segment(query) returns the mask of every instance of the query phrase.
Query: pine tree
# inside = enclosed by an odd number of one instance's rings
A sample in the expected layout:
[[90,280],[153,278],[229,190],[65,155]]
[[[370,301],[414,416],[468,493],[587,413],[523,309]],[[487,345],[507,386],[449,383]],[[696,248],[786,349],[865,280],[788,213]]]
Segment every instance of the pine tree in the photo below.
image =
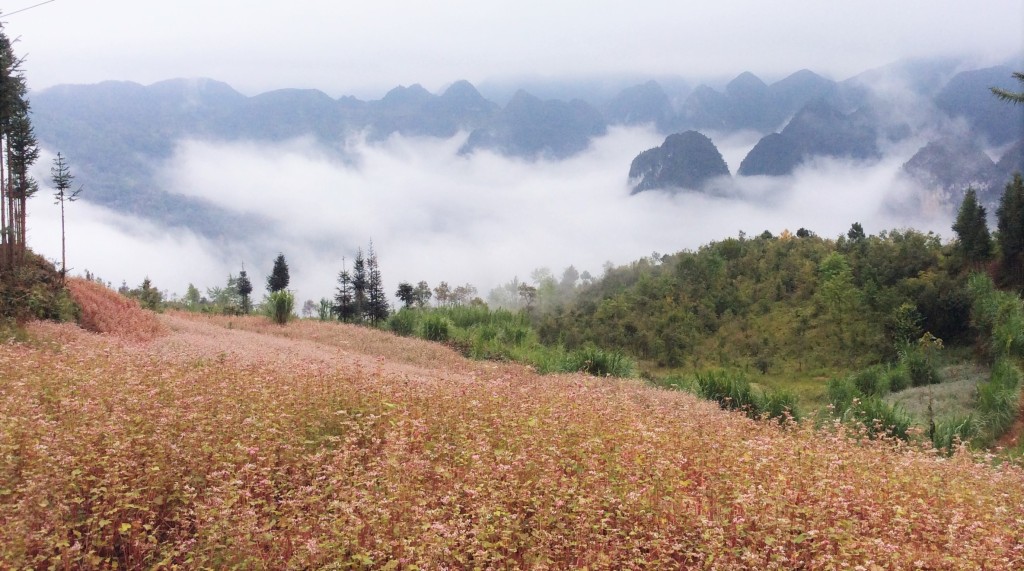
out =
[[352,322],[356,314],[356,308],[354,302],[352,282],[352,277],[345,266],[345,262],[343,257],[343,269],[339,274],[337,291],[334,299],[335,301],[333,308],[334,313],[341,322]]
[[236,281],[236,288],[241,300],[241,310],[244,315],[248,315],[251,310],[251,302],[250,295],[253,291],[253,287],[248,277],[246,272],[243,267]]
[[70,191],[74,177],[62,154],[58,152],[57,157],[53,159],[53,165],[51,169],[52,182],[56,191],[54,194],[55,202],[60,205],[61,215],[61,233],[62,255],[61,275],[65,277],[67,269],[66,262],[65,202],[74,202],[82,190],[81,186],[75,191]]
[[367,270],[365,260],[362,249],[359,247],[354,263],[352,278],[353,302],[353,320],[357,322],[361,322],[368,309],[368,285]]
[[270,293],[284,290],[288,287],[290,279],[288,267],[284,255],[279,253],[274,262],[271,274],[267,279],[267,288]]
[[963,257],[964,261],[975,269],[979,269],[981,265],[991,257],[992,241],[987,225],[985,208],[977,202],[976,191],[968,187],[952,228],[958,237],[957,252]]
[[390,311],[375,250],[371,241],[368,248],[366,265],[367,269],[367,300],[366,317],[373,326],[386,320]]
[[26,202],[39,188],[28,172],[39,156],[39,151],[30,120],[30,108],[26,98],[27,90],[25,79],[20,68],[21,60],[14,55],[11,42],[0,26],[0,269],[12,267],[24,258],[26,247]]
[[1015,173],[1011,182],[1006,185],[997,210],[998,230],[998,241],[1000,248],[1000,267],[1004,283],[1017,286],[1024,284],[1024,267],[1022,263],[1024,256],[1024,181],[1019,173]]

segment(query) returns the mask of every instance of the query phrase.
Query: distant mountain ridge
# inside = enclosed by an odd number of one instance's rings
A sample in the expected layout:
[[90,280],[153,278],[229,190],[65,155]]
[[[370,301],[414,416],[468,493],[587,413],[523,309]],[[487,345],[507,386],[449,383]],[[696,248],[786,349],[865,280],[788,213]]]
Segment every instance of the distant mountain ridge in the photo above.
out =
[[[169,193],[155,177],[155,167],[171,156],[178,141],[185,139],[220,141],[279,141],[310,136],[344,161],[356,160],[346,150],[352,138],[363,137],[372,144],[394,135],[449,138],[461,132],[468,135],[459,153],[466,155],[485,151],[532,160],[561,160],[584,151],[613,125],[650,125],[666,136],[695,130],[711,135],[749,130],[764,136],[741,163],[736,175],[778,176],[791,174],[801,163],[816,156],[872,160],[878,157],[880,141],[905,139],[919,129],[884,91],[875,93],[874,85],[891,83],[894,75],[944,120],[964,125],[980,145],[1001,145],[1012,150],[998,160],[1000,173],[1024,162],[1019,141],[1024,139],[1024,106],[1011,107],[993,100],[988,90],[991,85],[1014,88],[1010,67],[999,67],[955,73],[957,64],[944,61],[874,70],[840,83],[803,69],[771,84],[746,71],[718,90],[702,84],[691,90],[675,85],[671,95],[654,80],[628,87],[599,106],[583,100],[541,99],[521,89],[503,106],[487,99],[469,82],[457,81],[437,95],[417,84],[396,87],[378,100],[366,101],[350,96],[334,98],[312,89],[283,89],[252,96],[243,95],[225,83],[209,79],[176,79],[145,86],[128,82],[57,86],[30,94],[35,129],[42,146],[71,156],[81,179],[90,181],[87,200],[127,213],[141,215],[213,235],[262,223],[232,215],[199,200]],[[908,174],[955,195],[959,182],[941,168],[942,160],[908,161]],[[672,172],[672,165],[649,163],[651,171]],[[939,130],[935,140],[950,136]],[[661,184],[645,183],[645,191]]]

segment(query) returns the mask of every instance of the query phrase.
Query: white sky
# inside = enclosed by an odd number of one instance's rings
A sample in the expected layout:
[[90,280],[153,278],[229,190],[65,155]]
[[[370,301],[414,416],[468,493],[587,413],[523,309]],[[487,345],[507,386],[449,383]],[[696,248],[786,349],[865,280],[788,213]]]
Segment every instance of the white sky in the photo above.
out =
[[42,0],[5,0],[0,5],[8,35],[19,39],[18,54],[27,54],[26,71],[31,86],[37,89],[60,83],[91,83],[109,79],[130,80],[146,84],[174,77],[208,77],[225,81],[248,94],[284,87],[318,88],[335,97],[349,93],[376,99],[394,85],[420,83],[433,92],[460,78],[476,83],[520,77],[588,77],[610,73],[637,76],[731,77],[748,70],[769,79],[807,68],[839,80],[906,57],[946,55],[969,56],[984,64],[1001,62],[1024,51],[1024,0],[878,0],[838,1],[804,0],[687,2],[676,0],[634,0],[630,2],[602,0],[465,0],[342,2],[335,0],[300,0],[293,2],[222,0],[156,2],[149,0],[59,0],[18,14],[12,13]]
[[[654,252],[674,252],[744,232],[795,230],[803,225],[825,236],[836,236],[859,220],[869,232],[905,226],[948,233],[950,213],[942,208],[893,207],[912,193],[897,171],[917,146],[870,165],[825,161],[805,166],[792,177],[744,180],[733,198],[652,193],[629,197],[625,177],[631,158],[663,137],[641,130],[613,130],[584,153],[561,163],[530,163],[481,152],[466,160],[454,154],[466,134],[447,140],[391,139],[381,146],[360,145],[363,166],[357,169],[331,163],[306,141],[217,145],[183,140],[163,171],[169,189],[261,214],[276,224],[258,240],[223,245],[110,212],[83,201],[69,208],[69,264],[75,273],[88,268],[108,280],[136,285],[148,274],[160,288],[181,294],[190,281],[202,288],[221,284],[244,263],[256,281],[262,280],[276,251],[287,254],[299,300],[331,295],[342,259],[373,238],[390,291],[399,280],[476,284],[482,292],[516,276],[525,280],[532,269],[548,265],[557,275],[570,263],[599,276],[604,261],[623,264]],[[400,2],[385,0],[358,3],[317,0],[272,3],[234,0],[155,2],[147,0],[57,0],[26,12],[11,14],[40,0],[0,1],[8,36],[17,38],[30,88],[127,79],[145,84],[176,77],[211,77],[250,95],[277,88],[318,88],[335,97],[348,94],[374,100],[396,85],[418,83],[435,92],[459,78],[478,84],[526,79],[592,79],[598,76],[728,78],[749,70],[770,81],[805,67],[838,80],[909,57],[964,56],[980,67],[1024,55],[1024,0],[863,0],[846,2],[811,0],[685,2],[681,1],[532,0]],[[33,205],[29,245],[49,258],[59,258],[59,215],[45,196]],[[713,137],[734,170],[754,141],[739,135]],[[304,189],[282,208],[275,182],[282,178]],[[38,178],[46,181],[50,156],[37,162]]]

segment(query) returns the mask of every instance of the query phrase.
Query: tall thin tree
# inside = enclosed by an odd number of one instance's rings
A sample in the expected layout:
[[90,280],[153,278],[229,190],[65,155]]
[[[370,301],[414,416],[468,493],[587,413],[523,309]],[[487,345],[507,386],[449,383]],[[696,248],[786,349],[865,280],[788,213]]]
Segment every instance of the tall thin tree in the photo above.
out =
[[75,202],[82,189],[81,185],[77,190],[71,190],[74,177],[62,154],[59,152],[53,160],[51,171],[52,180],[55,191],[54,195],[55,203],[60,205],[61,215],[61,234],[62,256],[61,275],[63,280],[67,273],[66,257],[65,203],[66,202]]
[[390,311],[375,250],[371,241],[368,248],[366,265],[367,265],[367,317],[371,324],[375,325],[387,319]]
[[352,277],[347,268],[343,257],[343,268],[339,273],[337,290],[333,310],[338,319],[343,322],[349,322],[353,321],[355,314],[355,310],[352,285]]
[[362,249],[358,248],[354,264],[352,275],[353,305],[353,317],[356,322],[362,321],[367,310],[368,302],[367,298],[368,288],[368,283],[366,263]]

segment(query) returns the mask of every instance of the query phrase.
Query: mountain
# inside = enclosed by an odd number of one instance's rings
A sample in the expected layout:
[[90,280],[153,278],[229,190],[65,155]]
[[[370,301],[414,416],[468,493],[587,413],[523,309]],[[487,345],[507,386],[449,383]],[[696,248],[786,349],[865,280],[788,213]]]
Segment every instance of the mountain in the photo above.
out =
[[971,186],[978,192],[979,198],[987,207],[998,202],[1005,180],[995,162],[973,141],[967,139],[950,137],[928,143],[903,165],[903,170],[922,184],[931,189],[941,191],[955,202],[961,200],[966,189]]
[[633,194],[647,190],[681,188],[699,190],[711,179],[722,176],[729,176],[729,170],[721,154],[709,138],[695,130],[668,136],[661,146],[641,152],[632,162],[629,173],[629,181]]
[[989,68],[962,72],[955,75],[935,97],[935,104],[951,117],[965,119],[972,130],[983,134],[989,144],[1000,145],[1014,142],[1024,137],[1024,106],[1013,106],[1001,101],[992,95],[990,87],[998,87],[1014,91],[1020,89],[1020,84],[1012,79],[1013,70],[1005,65]]
[[675,119],[675,114],[671,101],[666,93],[658,82],[651,80],[646,83],[628,88],[621,92],[607,104],[604,110],[604,117],[609,124],[631,125],[654,124],[658,130],[663,132],[671,127]]
[[410,136],[452,137],[460,131],[476,129],[488,123],[498,111],[498,105],[487,100],[467,81],[458,81],[450,86],[441,96],[434,96],[418,84],[408,87],[398,87],[387,93],[383,99],[368,106],[369,139],[374,140],[384,139],[394,133]]
[[760,140],[741,163],[738,174],[743,176],[766,175],[776,176],[790,174],[797,166],[810,157],[819,156],[859,159],[875,158],[879,156],[877,145],[878,132],[876,120],[869,109],[863,109],[851,114],[844,114],[821,98],[806,105],[786,126],[779,134],[768,135]]
[[836,83],[808,70],[801,70],[769,86],[753,73],[743,72],[726,85],[723,93],[703,84],[693,91],[683,104],[675,124],[694,129],[723,131],[750,130],[769,133],[780,127],[800,109],[811,101],[823,99],[835,102],[839,96],[839,89]]
[[585,150],[589,145],[592,138],[605,134],[608,127],[599,111],[582,100],[566,102],[555,100],[542,100],[520,89],[506,107],[499,112],[489,124],[473,131],[460,151],[462,155],[483,149],[495,151],[502,154],[531,158],[563,159]]

